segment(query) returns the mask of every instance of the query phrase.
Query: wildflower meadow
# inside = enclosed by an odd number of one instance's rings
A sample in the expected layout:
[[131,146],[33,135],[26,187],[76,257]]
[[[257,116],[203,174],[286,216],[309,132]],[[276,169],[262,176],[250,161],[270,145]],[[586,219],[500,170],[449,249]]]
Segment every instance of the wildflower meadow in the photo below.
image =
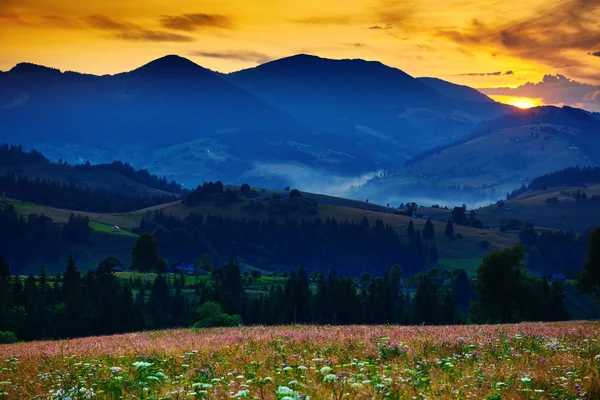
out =
[[596,399],[600,397],[600,322],[563,322],[486,326],[329,326],[250,327],[191,330],[171,330],[57,341],[33,342],[0,346],[0,399],[240,399],[427,399]]

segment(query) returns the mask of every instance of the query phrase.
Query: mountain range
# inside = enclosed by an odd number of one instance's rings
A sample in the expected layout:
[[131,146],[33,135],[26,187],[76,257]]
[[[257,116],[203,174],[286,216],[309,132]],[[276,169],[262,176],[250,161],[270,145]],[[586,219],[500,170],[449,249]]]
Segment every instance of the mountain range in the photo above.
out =
[[[424,181],[440,186],[467,185],[505,188],[533,174],[539,175],[569,165],[593,165],[600,160],[599,118],[584,111],[568,108],[538,108],[526,111],[495,102],[476,90],[434,78],[415,78],[398,69],[376,62],[360,60],[331,60],[308,55],[296,55],[230,74],[216,73],[178,56],[166,56],[129,72],[113,75],[98,76],[67,72],[27,63],[19,64],[9,71],[0,73],[0,140],[38,149],[51,158],[67,160],[71,163],[124,161],[191,186],[205,181],[218,180],[272,187],[296,186],[306,190],[343,194],[352,191],[358,198],[368,193],[384,202],[392,192],[403,192],[403,184]],[[536,147],[514,146],[527,133],[543,143]],[[492,173],[503,166],[523,172],[519,174]],[[560,155],[560,166],[549,161]],[[513,157],[508,154],[518,147],[519,154]]]

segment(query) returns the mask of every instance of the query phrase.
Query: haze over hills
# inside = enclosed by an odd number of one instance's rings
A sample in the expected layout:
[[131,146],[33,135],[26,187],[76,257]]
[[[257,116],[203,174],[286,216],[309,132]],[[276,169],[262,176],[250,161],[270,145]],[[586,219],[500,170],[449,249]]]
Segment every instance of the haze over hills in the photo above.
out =
[[[600,141],[593,133],[599,123],[597,117],[584,111],[568,108],[540,108],[524,111],[495,102],[474,89],[433,78],[414,78],[402,71],[377,62],[358,60],[333,60],[307,55],[297,55],[226,75],[215,73],[183,58],[169,55],[129,72],[108,76],[87,75],[23,63],[0,75],[0,134],[3,140],[36,148],[53,159],[98,163],[120,159],[193,187],[204,181],[220,179],[232,183],[279,188],[290,185],[310,191],[363,199],[370,197],[384,204],[416,195],[428,203],[487,201],[496,198],[489,188],[501,193],[538,175],[567,166],[596,164]],[[520,138],[534,133],[541,144]],[[449,189],[459,196],[449,196]],[[464,184],[472,187],[464,192]]]

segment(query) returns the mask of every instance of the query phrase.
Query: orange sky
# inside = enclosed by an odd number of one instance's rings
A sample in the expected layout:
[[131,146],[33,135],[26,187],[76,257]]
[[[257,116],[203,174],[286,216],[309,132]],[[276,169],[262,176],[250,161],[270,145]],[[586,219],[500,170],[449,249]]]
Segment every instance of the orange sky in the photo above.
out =
[[0,0],[0,70],[8,70],[18,62],[27,61],[69,70],[99,74],[114,73],[129,70],[166,54],[178,54],[211,69],[226,72],[254,66],[264,61],[298,53],[308,53],[331,58],[361,58],[379,61],[401,69],[414,76],[433,76],[476,87],[516,86],[528,81],[539,81],[543,75],[560,73],[583,82],[600,84],[600,57],[592,54],[600,51],[599,0],[573,0],[554,2],[534,0],[522,0],[517,3],[498,0],[417,0],[413,1],[369,0],[241,0],[231,1],[209,0],[101,0]]

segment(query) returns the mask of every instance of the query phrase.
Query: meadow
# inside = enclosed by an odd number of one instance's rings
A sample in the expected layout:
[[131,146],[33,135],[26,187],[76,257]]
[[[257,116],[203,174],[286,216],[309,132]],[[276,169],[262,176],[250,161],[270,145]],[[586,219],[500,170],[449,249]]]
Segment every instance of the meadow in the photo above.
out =
[[204,330],[171,330],[46,342],[33,342],[0,346],[0,399],[7,399],[225,399],[229,398],[268,399],[478,399],[597,399],[600,394],[600,322],[562,322],[558,323],[527,323],[511,325],[434,327],[416,326],[305,326],[224,328]]

